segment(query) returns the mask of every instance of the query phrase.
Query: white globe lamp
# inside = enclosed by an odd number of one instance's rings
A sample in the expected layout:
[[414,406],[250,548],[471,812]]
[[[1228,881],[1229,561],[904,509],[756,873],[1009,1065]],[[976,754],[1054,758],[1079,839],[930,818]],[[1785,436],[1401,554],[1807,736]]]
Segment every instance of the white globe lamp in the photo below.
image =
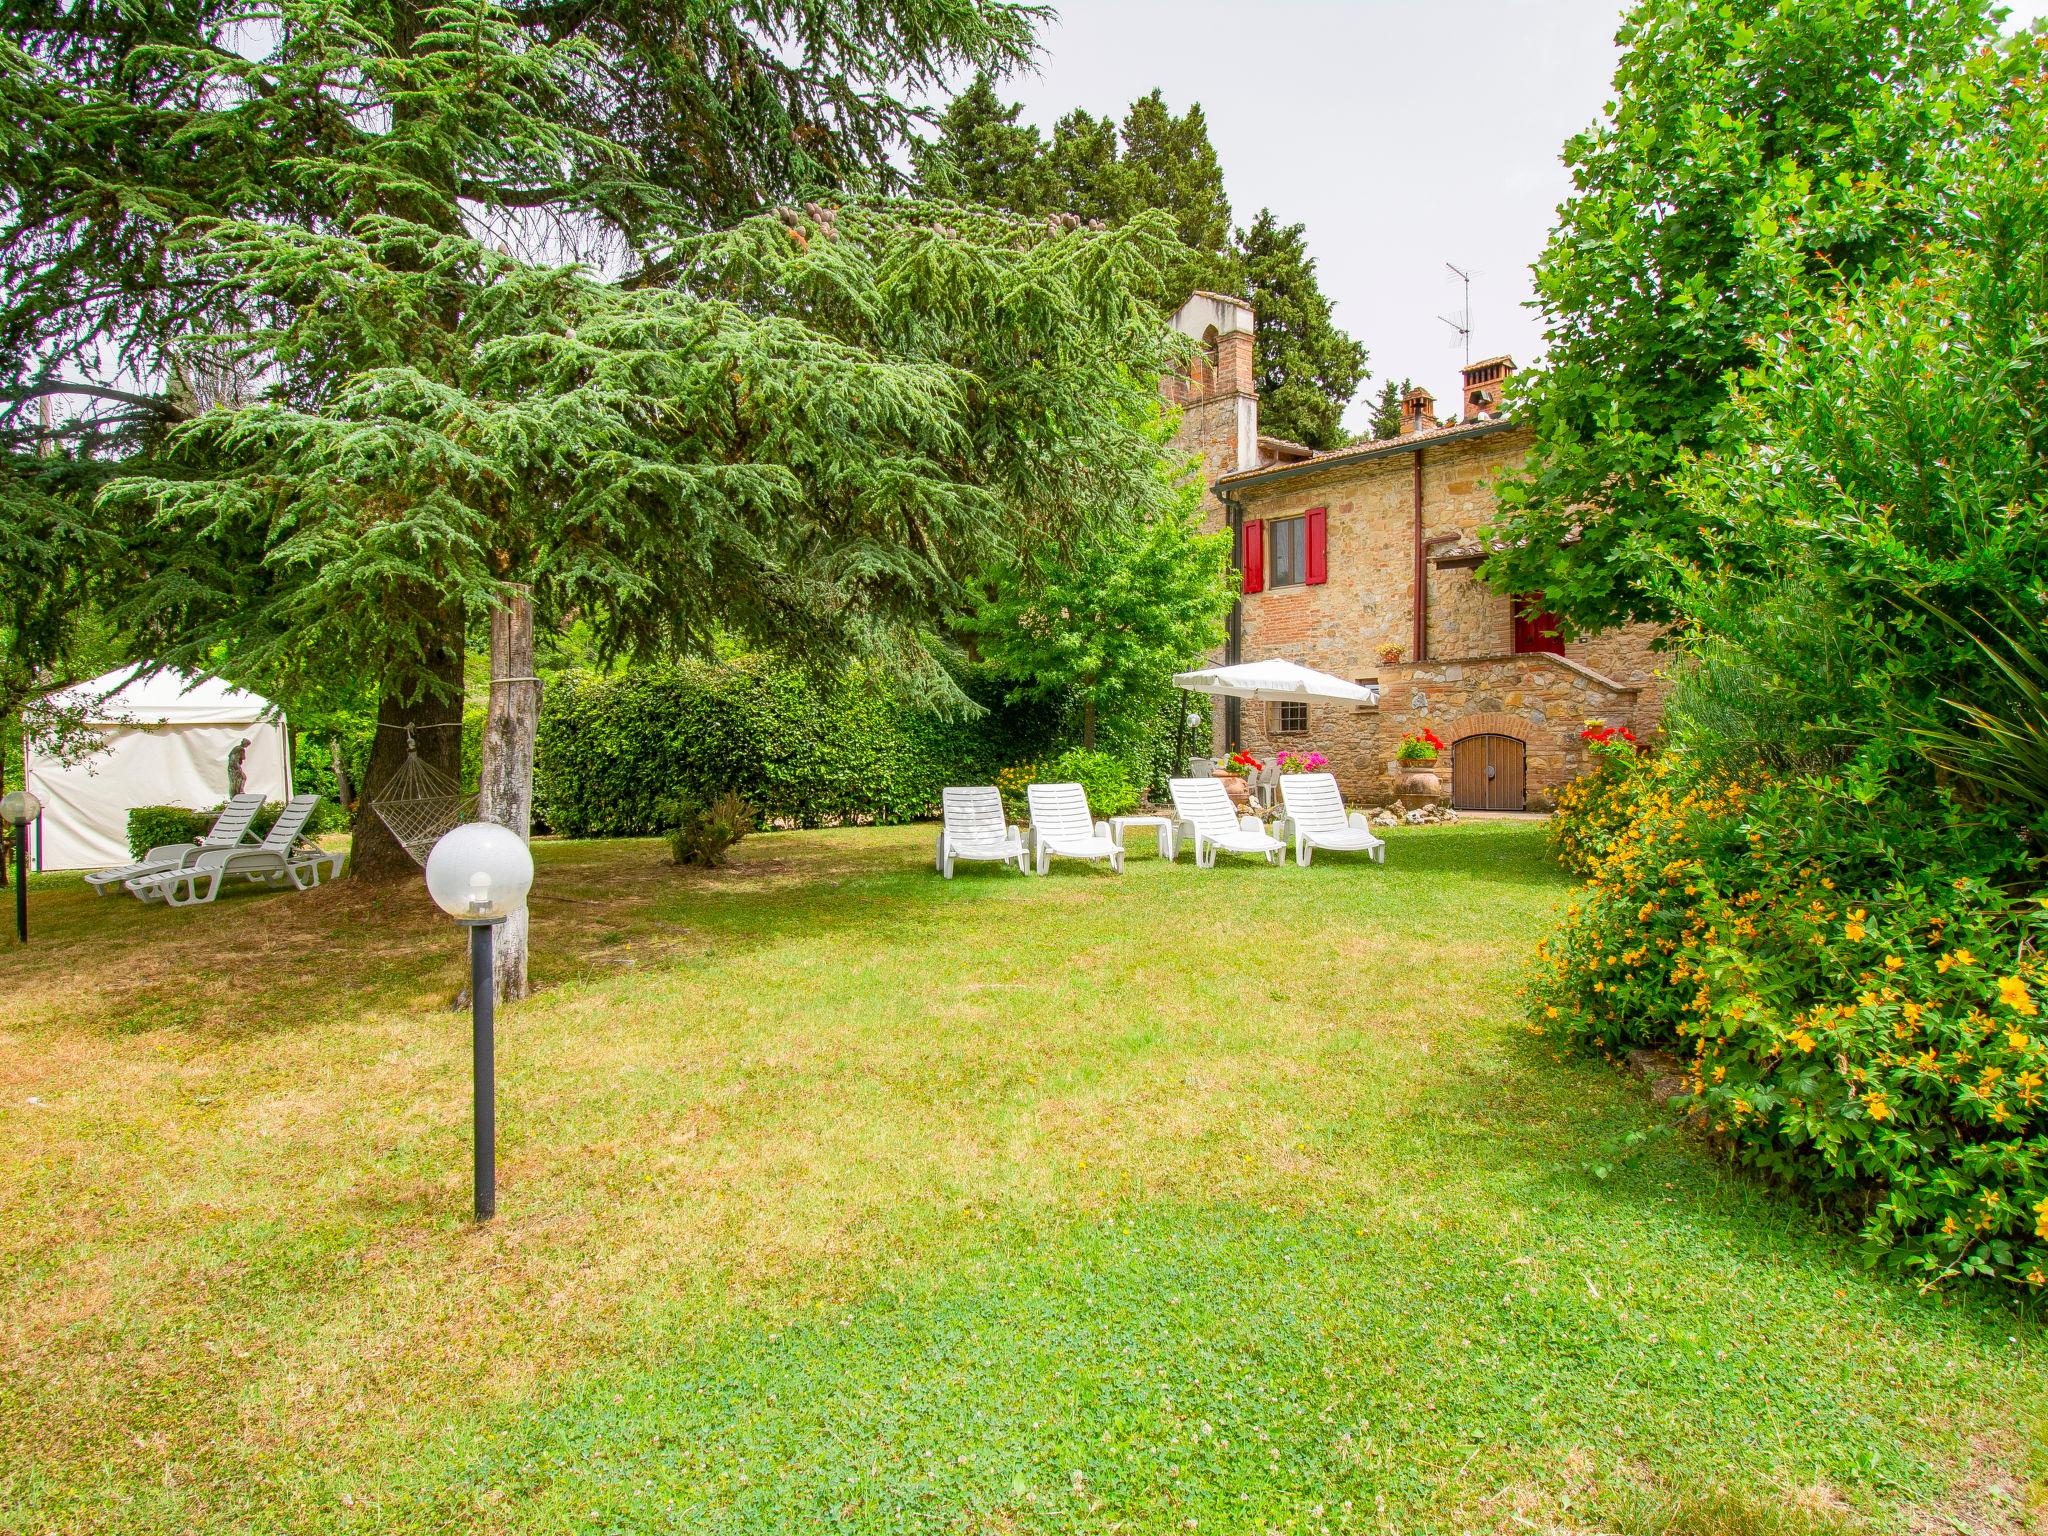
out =
[[33,792],[23,789],[10,792],[0,799],[0,822],[16,831],[15,898],[18,942],[26,944],[27,938],[28,827],[38,818],[43,808],[41,800]]
[[508,828],[489,821],[457,826],[437,840],[426,861],[425,877],[432,900],[445,912],[470,929],[473,1068],[473,1189],[476,1220],[483,1222],[495,1215],[495,1095],[493,929],[523,908],[534,877],[534,861],[524,840]]
[[533,859],[525,842],[512,830],[496,823],[478,822],[458,826],[437,840],[426,861],[425,876],[431,897],[442,910],[462,922],[490,924],[502,921],[524,906],[534,875]]

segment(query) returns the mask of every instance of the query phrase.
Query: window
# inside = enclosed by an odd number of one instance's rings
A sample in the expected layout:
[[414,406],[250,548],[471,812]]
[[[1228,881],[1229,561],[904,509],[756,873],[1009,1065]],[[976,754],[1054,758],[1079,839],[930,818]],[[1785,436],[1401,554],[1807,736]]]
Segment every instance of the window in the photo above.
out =
[[1272,733],[1292,735],[1306,734],[1309,728],[1309,707],[1307,702],[1289,702],[1274,703],[1271,727]]
[[1269,547],[1266,576],[1269,587],[1303,584],[1307,578],[1307,526],[1305,518],[1298,516],[1270,521],[1267,526]]

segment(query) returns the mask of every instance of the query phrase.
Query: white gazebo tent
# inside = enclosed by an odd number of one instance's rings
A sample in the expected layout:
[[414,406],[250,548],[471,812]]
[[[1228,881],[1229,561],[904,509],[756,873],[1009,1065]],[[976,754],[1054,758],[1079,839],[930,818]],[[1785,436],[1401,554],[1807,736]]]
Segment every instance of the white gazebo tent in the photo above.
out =
[[228,756],[240,741],[249,742],[243,761],[246,790],[276,801],[291,797],[289,738],[283,712],[262,698],[210,677],[199,679],[172,670],[138,677],[135,668],[123,668],[50,697],[48,703],[100,741],[81,754],[72,739],[61,745],[31,739],[25,746],[25,783],[43,802],[33,838],[35,867],[55,870],[100,868],[128,860],[127,815],[132,808],[161,804],[206,810],[228,797]]
[[[1262,702],[1289,702],[1315,699],[1365,705],[1377,705],[1380,693],[1376,684],[1360,684],[1283,659],[1275,659],[1208,668],[1174,675],[1173,684],[1187,692]],[[1181,742],[1175,756],[1185,765],[1185,714]]]

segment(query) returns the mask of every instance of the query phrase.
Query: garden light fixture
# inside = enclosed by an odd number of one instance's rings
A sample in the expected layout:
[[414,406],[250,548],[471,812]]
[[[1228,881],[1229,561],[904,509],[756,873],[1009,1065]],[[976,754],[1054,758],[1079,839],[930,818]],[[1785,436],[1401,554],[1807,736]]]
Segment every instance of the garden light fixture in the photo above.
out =
[[25,944],[27,939],[28,826],[38,818],[43,808],[39,797],[29,790],[17,790],[0,797],[0,822],[15,829],[16,843],[16,921],[18,942]]
[[495,1106],[493,929],[523,907],[535,873],[531,853],[523,839],[508,828],[488,821],[457,826],[437,840],[426,860],[425,876],[430,894],[440,908],[470,930],[473,1061],[473,1179],[475,1216],[480,1223],[495,1215]]

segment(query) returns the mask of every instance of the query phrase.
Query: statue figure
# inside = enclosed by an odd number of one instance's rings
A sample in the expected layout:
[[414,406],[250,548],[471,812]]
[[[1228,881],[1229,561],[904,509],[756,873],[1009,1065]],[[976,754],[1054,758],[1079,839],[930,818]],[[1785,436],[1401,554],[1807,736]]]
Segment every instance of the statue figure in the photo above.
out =
[[228,795],[231,799],[244,793],[246,781],[244,762],[250,743],[249,738],[242,738],[230,751],[227,758]]

